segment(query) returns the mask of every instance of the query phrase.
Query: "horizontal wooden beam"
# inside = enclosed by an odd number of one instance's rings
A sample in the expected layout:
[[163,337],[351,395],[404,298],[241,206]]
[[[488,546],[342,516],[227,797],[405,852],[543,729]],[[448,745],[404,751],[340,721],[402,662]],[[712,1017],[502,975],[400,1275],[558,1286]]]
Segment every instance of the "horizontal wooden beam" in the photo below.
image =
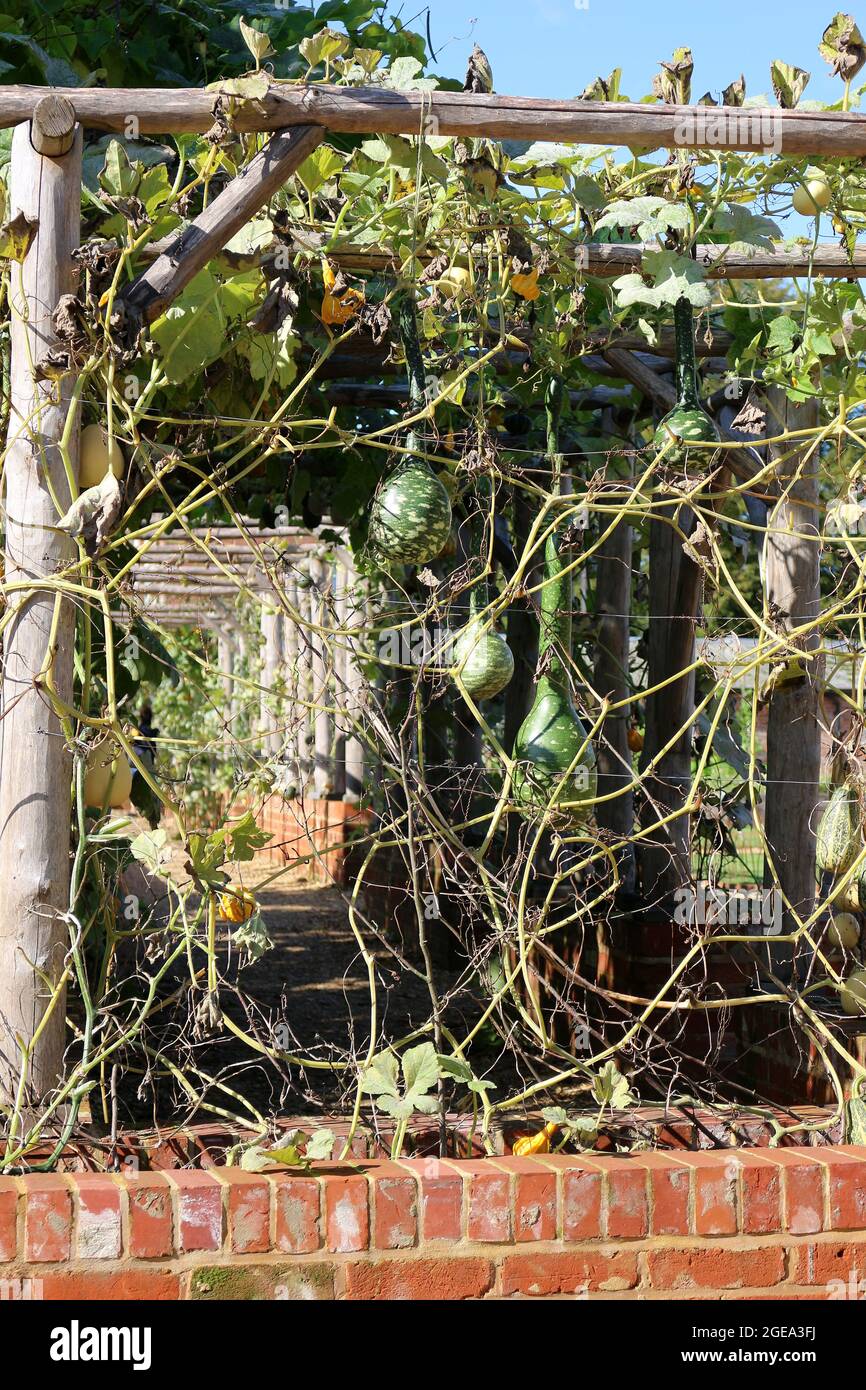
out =
[[[723,280],[745,280],[817,275],[836,278],[848,276],[866,275],[866,248],[856,247],[852,257],[838,244],[821,243],[813,251],[806,243],[793,245],[776,244],[771,250],[756,248],[736,250],[718,244],[699,244],[695,249],[696,260],[706,269],[707,278]],[[588,243],[574,242],[573,253],[581,256],[580,267],[587,275],[610,279],[640,270],[644,252],[658,251],[658,245],[637,243]],[[348,246],[327,251],[328,257],[345,270],[352,272],[398,270],[399,259],[385,249]],[[420,252],[418,258],[424,264],[433,259],[434,250]]]
[[[311,123],[337,132],[458,135],[510,139],[558,141],[641,148],[701,148],[781,152],[792,155],[838,155],[856,158],[866,154],[866,114],[859,112],[675,106],[660,103],[594,102],[446,91],[412,92],[386,87],[344,87],[274,82],[267,94],[258,100],[234,101],[233,123],[241,131],[268,131]],[[203,132],[210,128],[220,88],[72,88],[52,90],[73,103],[78,121],[91,128],[126,133],[134,122],[140,132],[156,134]],[[0,126],[7,127],[29,119],[45,87],[12,85],[0,88]]]

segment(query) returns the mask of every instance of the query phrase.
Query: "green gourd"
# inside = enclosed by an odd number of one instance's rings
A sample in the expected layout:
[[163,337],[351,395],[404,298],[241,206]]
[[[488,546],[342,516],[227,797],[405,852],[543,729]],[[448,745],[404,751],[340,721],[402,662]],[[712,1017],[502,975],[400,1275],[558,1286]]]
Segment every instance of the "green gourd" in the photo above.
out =
[[[567,559],[560,554],[560,538],[554,530],[546,541],[539,638],[539,662],[543,672],[536,684],[534,702],[515,739],[512,795],[516,804],[526,812],[545,811],[551,803],[576,826],[586,821],[592,812],[590,806],[562,807],[562,803],[594,800],[597,788],[596,756],[571,698],[567,672],[563,659],[570,657],[572,585]],[[547,393],[548,450],[554,461],[554,491],[558,491],[559,459],[557,449],[559,416],[563,393],[561,382],[552,381]]]
[[816,862],[819,870],[840,874],[849,866],[861,848],[860,817],[859,801],[853,786],[848,782],[834,789],[820,819],[817,831]]
[[[449,494],[424,458],[407,457],[383,481],[372,503],[368,527],[369,542],[374,551],[385,561],[403,564],[425,564],[440,554],[450,535],[452,516]],[[410,404],[416,408],[425,401],[426,383],[424,366],[420,348],[414,296],[409,291],[399,299],[397,319],[407,363]],[[417,450],[420,444],[414,429],[407,437],[407,450]]]
[[487,624],[487,619],[481,617],[489,602],[487,582],[482,580],[470,593],[470,619],[455,638],[453,649],[454,664],[459,672],[460,681],[474,701],[481,701],[493,698],[507,686],[514,674],[514,659],[510,648],[504,637]]
[[[510,681],[514,672],[514,659],[506,639],[492,627],[485,615],[489,604],[489,587],[486,575],[469,592],[469,620],[455,637],[452,650],[455,675],[473,700],[481,701],[493,698],[501,692]],[[480,553],[483,546],[483,527],[476,516],[470,524],[472,553]],[[478,486],[479,502],[486,501],[489,510],[492,499],[489,478],[482,478]]]
[[677,399],[675,404],[658,424],[653,443],[658,451],[665,447],[664,463],[676,468],[684,467],[694,458],[704,470],[711,467],[717,452],[703,448],[692,452],[689,445],[720,442],[720,435],[714,423],[703,407],[698,387],[695,357],[693,308],[689,300],[682,296],[674,305],[675,349],[675,362],[674,373]]

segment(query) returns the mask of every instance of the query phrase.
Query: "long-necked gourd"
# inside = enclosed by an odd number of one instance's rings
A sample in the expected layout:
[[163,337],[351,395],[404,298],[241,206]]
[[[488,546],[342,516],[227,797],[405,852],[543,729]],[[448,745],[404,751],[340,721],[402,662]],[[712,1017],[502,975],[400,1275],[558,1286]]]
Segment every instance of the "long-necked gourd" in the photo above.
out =
[[[454,669],[459,681],[473,700],[481,701],[493,698],[501,692],[510,681],[514,672],[514,659],[510,648],[504,637],[493,628],[487,615],[490,600],[487,573],[471,588],[469,598],[469,620],[456,636],[453,646]],[[475,523],[471,527],[473,551],[481,548],[483,527]],[[479,489],[480,496],[490,498],[489,480],[485,479]]]
[[[588,820],[597,789],[596,754],[572,701],[566,663],[571,655],[571,630],[572,582],[568,557],[561,554],[561,534],[555,529],[546,540],[539,637],[539,675],[532,707],[517,734],[513,751],[515,762],[512,790],[514,801],[524,810],[543,813],[552,805],[559,823],[566,817],[574,826]],[[553,380],[548,387],[546,398],[548,449],[554,467],[553,491],[559,493],[558,421],[564,392],[561,382]]]
[[[388,563],[423,564],[435,558],[442,550],[450,534],[452,516],[450,499],[444,486],[432,471],[420,450],[420,441],[413,428],[406,439],[407,456],[384,480],[373,501],[369,518],[368,537],[374,552]],[[407,363],[410,407],[422,407],[426,398],[426,377],[419,339],[414,295],[408,290],[400,298],[397,308],[397,321]]]
[[678,468],[694,460],[703,468],[710,468],[716,452],[705,448],[691,450],[692,445],[719,443],[720,436],[715,424],[702,405],[698,385],[695,357],[693,309],[690,300],[680,296],[674,307],[675,349],[675,363],[674,372],[677,397],[676,403],[660,422],[655,432],[654,443],[657,450],[665,449],[664,463]]

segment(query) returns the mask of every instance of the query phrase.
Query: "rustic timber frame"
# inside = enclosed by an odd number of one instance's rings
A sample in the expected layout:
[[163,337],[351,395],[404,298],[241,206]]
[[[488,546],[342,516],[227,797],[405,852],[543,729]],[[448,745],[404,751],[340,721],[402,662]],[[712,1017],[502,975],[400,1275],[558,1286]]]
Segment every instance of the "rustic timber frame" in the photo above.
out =
[[[55,530],[56,498],[66,506],[73,496],[78,465],[75,427],[65,428],[75,378],[36,380],[32,371],[57,344],[51,314],[61,296],[76,289],[72,256],[78,241],[82,127],[124,133],[206,132],[212,124],[218,91],[194,89],[46,89],[22,86],[0,88],[0,127],[15,126],[11,181],[12,215],[21,210],[36,228],[12,305],[11,421],[6,464],[6,579],[21,595],[6,631],[0,726],[0,1096],[14,1094],[21,1080],[21,1042],[30,1056],[24,1081],[35,1103],[52,1089],[61,1070],[64,1032],[63,984],[66,977],[71,757],[61,711],[73,684],[73,603],[39,584],[74,556],[73,544]],[[272,133],[267,145],[201,215],[164,245],[123,297],[148,322],[164,311],[192,278],[295,171],[328,132],[424,134],[569,141],[609,146],[762,150],[761,119],[772,121],[785,154],[855,157],[866,155],[866,115],[857,113],[749,110],[750,120],[717,123],[709,139],[706,108],[548,100],[454,92],[415,93],[275,83],[261,101],[238,103],[236,129]],[[654,550],[662,613],[677,613],[677,640],[650,651],[651,684],[684,668],[693,657],[699,586],[672,528],[660,527]],[[814,496],[808,489],[789,503],[807,518],[777,539],[768,572],[769,598],[795,623],[818,599]],[[697,250],[714,276],[753,279],[805,273],[850,276],[866,269],[866,251],[849,258],[837,249],[759,251],[749,257],[706,246]],[[808,788],[776,785],[774,814],[781,825],[808,798],[818,799],[818,723],[783,712],[774,721],[774,765],[809,769]],[[670,403],[671,389],[658,373],[622,345],[600,344],[607,368],[659,404]],[[647,754],[659,750],[687,716],[691,696],[685,680],[649,713]],[[783,893],[803,913],[814,884],[814,863],[805,855],[776,865]],[[640,246],[587,247],[586,274],[612,277],[640,264]],[[346,248],[334,256],[348,267],[374,266],[376,253]],[[675,778],[690,750],[672,748],[668,770]],[[609,572],[616,574],[617,551],[611,551]]]

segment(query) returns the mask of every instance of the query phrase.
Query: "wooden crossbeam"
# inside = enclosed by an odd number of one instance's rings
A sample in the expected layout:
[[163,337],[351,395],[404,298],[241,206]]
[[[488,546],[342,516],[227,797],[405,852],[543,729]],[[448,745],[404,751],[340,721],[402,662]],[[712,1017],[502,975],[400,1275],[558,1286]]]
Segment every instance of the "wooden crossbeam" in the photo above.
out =
[[[726,246],[714,244],[697,244],[694,258],[705,268],[708,279],[745,280],[820,275],[830,278],[866,275],[866,247],[856,247],[851,257],[839,244],[820,243],[814,250],[805,243],[777,244],[770,249],[748,248],[734,250]],[[586,243],[574,242],[573,253],[582,257],[581,267],[587,275],[610,279],[640,270],[644,253],[659,250],[658,245],[638,243]],[[398,259],[385,249],[348,246],[327,251],[328,257],[343,269],[352,272],[379,272],[398,269]],[[433,259],[433,250],[419,252],[418,259],[424,264]]]
[[[866,113],[783,109],[779,108],[714,108],[626,102],[606,103],[447,91],[411,92],[385,87],[344,87],[305,83],[274,83],[262,99],[241,101],[227,91],[223,100],[233,100],[235,128],[246,131],[271,131],[310,123],[338,132],[486,136],[491,138],[559,141],[649,149],[664,148],[764,151],[769,149],[789,155],[837,155],[855,158],[866,154]],[[73,102],[80,123],[96,129],[127,133],[133,121],[141,133],[158,134],[207,131],[212,124],[219,88],[58,88],[53,91]],[[0,128],[28,119],[45,89],[34,85],[0,87]]]
[[189,282],[251,218],[287,180],[320,143],[325,132],[319,127],[307,125],[274,135],[264,148],[250,161],[192,223],[182,229],[162,253],[123,293],[125,302],[136,307],[149,322],[159,317]]

